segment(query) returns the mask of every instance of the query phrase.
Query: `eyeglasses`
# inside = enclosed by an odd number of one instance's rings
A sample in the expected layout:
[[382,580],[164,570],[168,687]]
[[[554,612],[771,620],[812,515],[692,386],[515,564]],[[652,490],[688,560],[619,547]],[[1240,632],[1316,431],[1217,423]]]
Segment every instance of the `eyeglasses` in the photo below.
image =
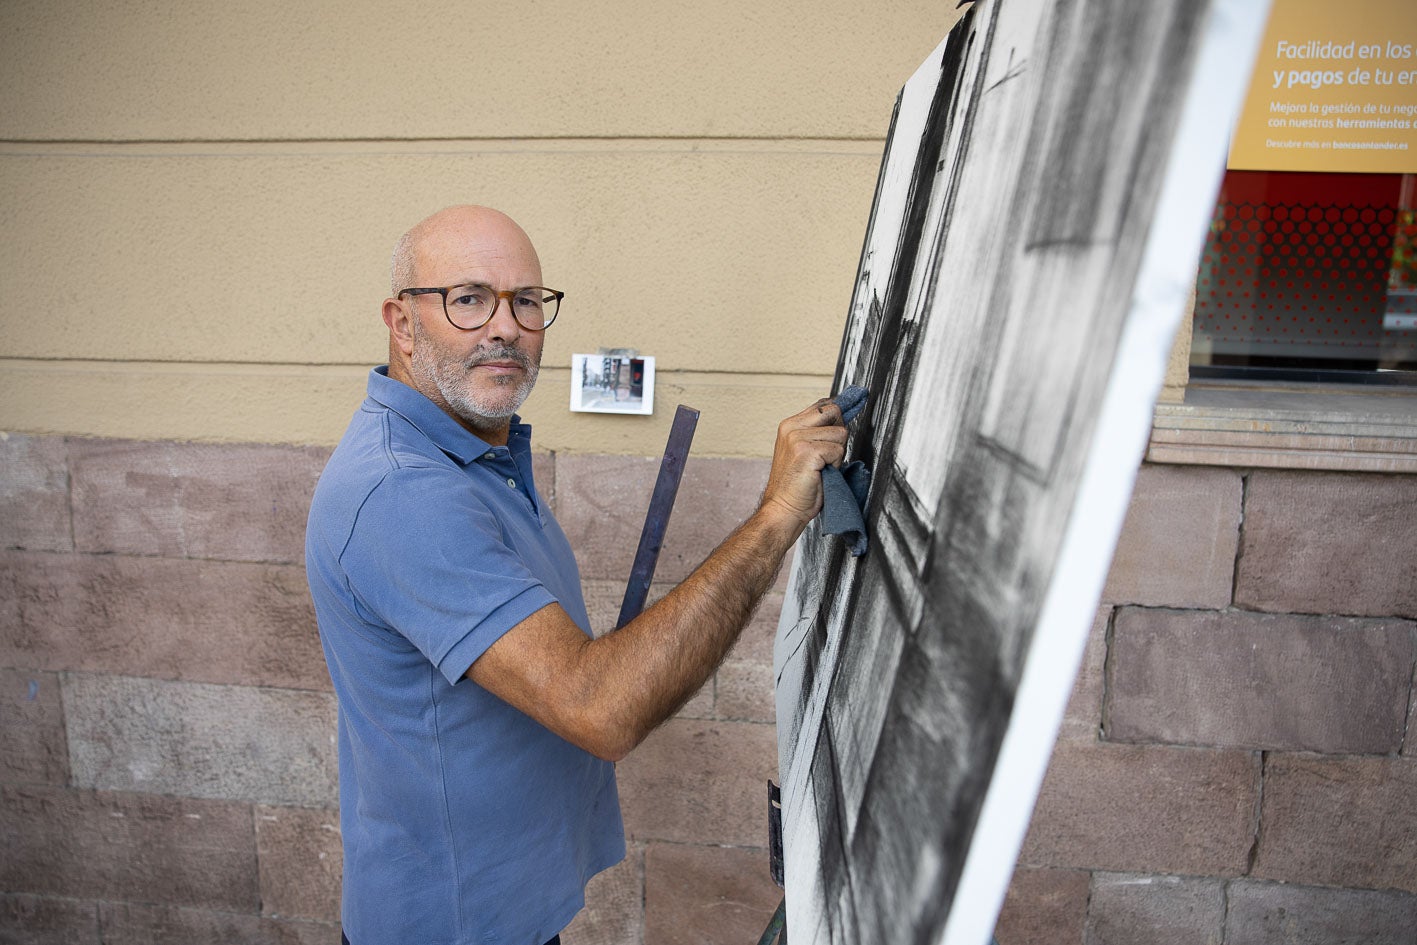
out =
[[549,327],[557,317],[560,302],[566,293],[535,285],[501,292],[485,284],[467,284],[450,287],[420,287],[401,290],[397,296],[435,294],[442,296],[444,313],[450,324],[461,330],[475,330],[486,324],[495,313],[501,299],[506,298],[514,318],[521,327],[530,331],[541,331]]

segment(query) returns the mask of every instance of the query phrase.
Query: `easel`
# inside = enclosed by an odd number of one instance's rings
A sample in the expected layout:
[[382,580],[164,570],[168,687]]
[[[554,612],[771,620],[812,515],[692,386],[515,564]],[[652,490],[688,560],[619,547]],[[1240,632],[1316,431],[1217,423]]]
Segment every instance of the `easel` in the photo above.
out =
[[[785,874],[781,816],[781,791],[778,785],[768,780],[769,798],[768,812],[770,873],[775,885],[785,889]],[[759,941],[760,945],[787,945],[785,921],[785,893],[780,901]]]

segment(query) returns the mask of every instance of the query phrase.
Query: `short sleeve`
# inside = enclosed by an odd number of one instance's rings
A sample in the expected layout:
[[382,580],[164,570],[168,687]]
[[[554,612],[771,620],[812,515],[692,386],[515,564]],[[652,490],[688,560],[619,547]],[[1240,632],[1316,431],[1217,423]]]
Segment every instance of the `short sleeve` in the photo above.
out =
[[351,590],[361,605],[423,653],[451,683],[457,683],[472,663],[509,629],[557,599],[528,569],[509,543],[493,509],[478,496],[476,483],[455,468],[416,466],[393,469],[370,493],[359,510],[351,538],[340,558]]

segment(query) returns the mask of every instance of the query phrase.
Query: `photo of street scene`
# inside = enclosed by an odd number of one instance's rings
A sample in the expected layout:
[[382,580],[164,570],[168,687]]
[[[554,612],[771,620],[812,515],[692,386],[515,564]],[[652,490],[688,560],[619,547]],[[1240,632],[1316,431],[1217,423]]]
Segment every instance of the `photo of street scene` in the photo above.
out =
[[572,361],[570,407],[571,411],[619,413],[646,415],[653,413],[654,357],[641,357],[630,351],[612,351],[598,354],[573,354]]

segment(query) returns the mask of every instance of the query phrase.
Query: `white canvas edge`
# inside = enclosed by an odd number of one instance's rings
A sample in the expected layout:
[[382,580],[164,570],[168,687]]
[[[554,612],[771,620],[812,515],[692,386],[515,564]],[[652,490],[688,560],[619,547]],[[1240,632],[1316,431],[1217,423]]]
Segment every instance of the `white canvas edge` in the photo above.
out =
[[1229,137],[1245,93],[1268,10],[1268,0],[1216,0],[1195,63],[1121,337],[1079,487],[1020,682],[1017,696],[939,945],[982,945],[990,941],[1029,823],[1086,643],[1151,429],[1153,406],[1203,246],[1203,239],[1224,168]]

